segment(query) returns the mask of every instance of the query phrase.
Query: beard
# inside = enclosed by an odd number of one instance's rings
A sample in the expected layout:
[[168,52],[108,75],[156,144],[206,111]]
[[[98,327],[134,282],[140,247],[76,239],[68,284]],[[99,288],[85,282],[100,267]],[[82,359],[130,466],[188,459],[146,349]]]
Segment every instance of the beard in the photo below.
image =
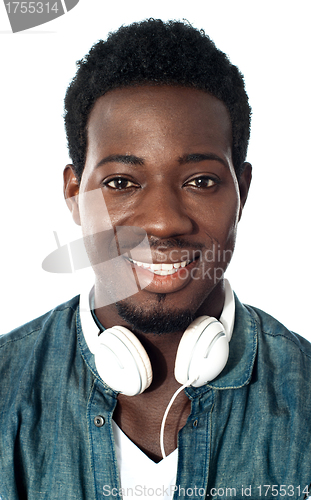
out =
[[149,333],[158,335],[172,333],[185,330],[195,319],[195,315],[189,310],[180,311],[176,310],[167,310],[164,306],[166,294],[157,294],[158,306],[152,311],[148,311],[137,305],[132,304],[126,300],[123,300],[116,303],[117,310],[120,317],[126,321],[130,325],[132,329],[142,333],[148,334]]

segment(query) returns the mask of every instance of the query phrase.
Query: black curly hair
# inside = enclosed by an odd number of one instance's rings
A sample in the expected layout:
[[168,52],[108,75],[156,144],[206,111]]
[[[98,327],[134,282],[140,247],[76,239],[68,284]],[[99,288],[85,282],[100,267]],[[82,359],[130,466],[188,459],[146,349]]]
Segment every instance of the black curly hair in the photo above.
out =
[[150,83],[157,85],[163,84],[190,87],[208,92],[223,102],[229,111],[232,125],[232,151],[234,168],[239,179],[246,156],[250,132],[250,121],[251,111],[244,85],[243,77],[237,67],[231,64],[227,56],[219,50],[203,30],[199,31],[186,22],[170,21],[165,23],[161,20],[149,19],[139,23],[123,26],[114,33],[110,33],[106,41],[101,40],[93,46],[85,58],[77,62],[78,70],[66,92],[65,101],[65,124],[69,153],[72,160],[76,177],[80,183],[86,157],[87,137],[86,127],[89,115],[97,99],[112,89]]

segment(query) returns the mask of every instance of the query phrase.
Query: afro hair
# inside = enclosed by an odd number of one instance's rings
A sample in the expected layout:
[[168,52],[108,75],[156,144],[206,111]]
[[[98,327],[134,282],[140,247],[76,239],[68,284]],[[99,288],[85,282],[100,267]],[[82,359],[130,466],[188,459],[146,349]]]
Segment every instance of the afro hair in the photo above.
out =
[[203,30],[199,31],[186,22],[172,21],[165,23],[161,20],[149,19],[139,23],[123,26],[114,33],[110,33],[106,41],[101,40],[93,46],[85,58],[77,62],[78,70],[67,91],[65,98],[65,125],[69,152],[77,179],[80,183],[86,158],[88,117],[97,99],[113,89],[148,83],[182,86],[203,90],[221,100],[229,111],[232,127],[232,149],[233,163],[238,179],[242,172],[249,140],[251,111],[244,85],[243,75],[216,46]]

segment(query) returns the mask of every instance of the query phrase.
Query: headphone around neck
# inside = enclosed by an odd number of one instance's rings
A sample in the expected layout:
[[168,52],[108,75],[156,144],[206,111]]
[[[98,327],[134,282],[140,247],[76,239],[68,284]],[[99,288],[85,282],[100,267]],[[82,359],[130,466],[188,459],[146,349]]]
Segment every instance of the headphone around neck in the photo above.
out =
[[[98,328],[90,312],[89,297],[82,294],[80,298],[80,312],[81,324],[85,339],[95,358],[95,362],[98,373],[102,380],[112,389],[128,396],[132,396],[140,394],[148,388],[152,381],[152,367],[148,356],[143,346],[134,334],[125,327],[117,326],[107,329],[99,336]],[[189,385],[199,387],[216,378],[224,368],[227,362],[229,354],[229,344],[233,331],[235,308],[234,296],[229,282],[225,279],[225,301],[223,311],[219,320],[208,316],[201,316],[191,323],[182,336],[178,348],[175,363],[175,379],[184,386]]]

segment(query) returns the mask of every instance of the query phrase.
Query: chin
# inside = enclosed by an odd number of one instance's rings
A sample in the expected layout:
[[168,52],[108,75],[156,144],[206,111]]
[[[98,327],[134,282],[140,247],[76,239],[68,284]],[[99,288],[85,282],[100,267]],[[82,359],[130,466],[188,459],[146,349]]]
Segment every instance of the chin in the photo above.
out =
[[166,294],[158,294],[158,304],[152,310],[149,308],[143,308],[140,306],[132,303],[127,299],[117,302],[116,305],[119,316],[128,323],[133,330],[145,334],[154,334],[159,335],[177,332],[185,330],[195,319],[195,315],[189,309],[185,310],[168,309],[165,305]]

